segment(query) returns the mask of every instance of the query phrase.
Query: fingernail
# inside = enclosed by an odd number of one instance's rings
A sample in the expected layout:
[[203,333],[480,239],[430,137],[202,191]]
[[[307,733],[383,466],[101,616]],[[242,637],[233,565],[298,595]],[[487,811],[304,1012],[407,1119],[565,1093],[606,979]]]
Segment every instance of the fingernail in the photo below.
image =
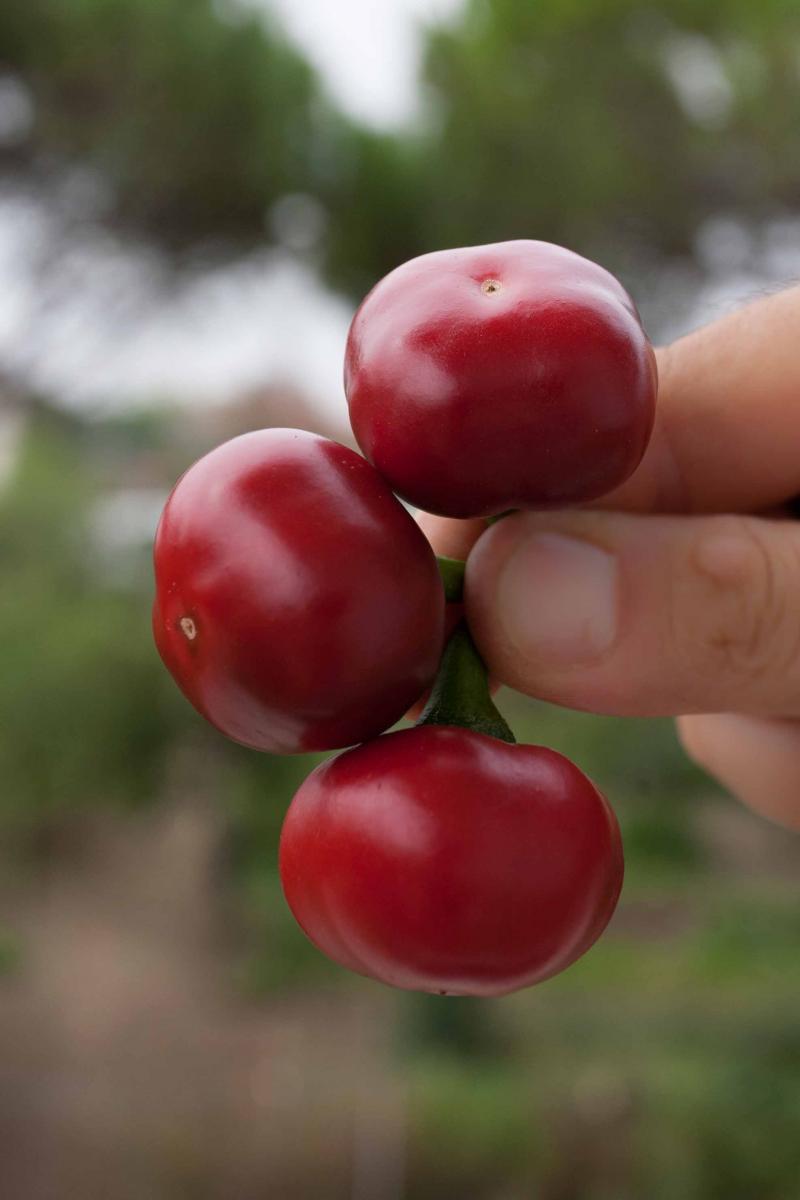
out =
[[618,616],[618,574],[615,557],[589,542],[559,534],[543,532],[532,534],[520,541],[500,570],[496,586],[494,612],[506,639],[522,656],[555,666],[568,666],[596,658],[612,645],[617,634]]

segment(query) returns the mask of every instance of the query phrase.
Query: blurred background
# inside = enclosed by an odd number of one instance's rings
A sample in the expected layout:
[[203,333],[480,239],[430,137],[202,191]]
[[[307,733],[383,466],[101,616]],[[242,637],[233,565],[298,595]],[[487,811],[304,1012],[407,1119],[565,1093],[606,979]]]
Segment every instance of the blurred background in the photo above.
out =
[[792,0],[536,0],[2,0],[0,19],[0,1156],[6,1200],[425,1200],[796,1200],[800,1195],[800,842],[733,805],[682,759],[670,723],[593,719],[506,696],[501,700],[520,737],[566,750],[618,805],[630,864],[621,908],[602,942],[563,978],[497,1003],[398,995],[332,967],[302,938],[279,895],[275,845],[284,809],[312,762],[259,755],[224,742],[181,699],[150,646],[150,539],[168,487],[190,462],[220,440],[251,428],[284,423],[349,438],[340,375],[344,336],[354,305],[380,274],[426,249],[517,237],[554,239],[603,262],[630,286],[653,337],[661,341],[800,276],[800,10]]

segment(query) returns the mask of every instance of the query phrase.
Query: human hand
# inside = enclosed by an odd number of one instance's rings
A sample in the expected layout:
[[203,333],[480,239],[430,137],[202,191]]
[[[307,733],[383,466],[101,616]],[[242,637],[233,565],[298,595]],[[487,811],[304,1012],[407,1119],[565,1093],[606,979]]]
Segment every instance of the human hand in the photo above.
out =
[[685,750],[755,811],[800,830],[800,528],[781,510],[800,490],[800,287],[756,302],[658,353],[660,384],[656,428],[644,462],[628,482],[589,510],[514,513],[486,530],[483,521],[454,522],[421,514],[420,520],[438,552],[463,557],[469,553],[465,597],[472,632],[492,675],[522,692],[577,709],[638,716],[676,715]]

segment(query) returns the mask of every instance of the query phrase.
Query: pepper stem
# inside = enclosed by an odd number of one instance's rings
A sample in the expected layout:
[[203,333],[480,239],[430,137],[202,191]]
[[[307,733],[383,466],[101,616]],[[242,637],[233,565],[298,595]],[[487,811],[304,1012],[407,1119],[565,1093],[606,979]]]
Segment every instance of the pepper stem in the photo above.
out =
[[492,700],[485,666],[475,646],[466,624],[463,620],[455,629],[445,649],[429,700],[417,724],[459,726],[511,743],[517,740]]
[[459,603],[463,598],[463,588],[466,564],[464,561],[446,556],[438,555],[437,562],[445,593],[445,598],[448,603]]

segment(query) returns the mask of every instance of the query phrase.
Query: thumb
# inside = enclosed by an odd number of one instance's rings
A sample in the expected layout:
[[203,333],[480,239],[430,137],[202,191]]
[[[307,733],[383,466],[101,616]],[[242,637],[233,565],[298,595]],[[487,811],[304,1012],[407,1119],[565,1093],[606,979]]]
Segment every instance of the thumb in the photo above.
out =
[[467,612],[475,638],[492,674],[522,692],[574,708],[630,715],[669,715],[720,710],[800,716],[800,529],[792,522],[735,516],[675,517],[577,511],[553,513],[520,513],[501,520],[480,537],[469,558],[466,579]]

